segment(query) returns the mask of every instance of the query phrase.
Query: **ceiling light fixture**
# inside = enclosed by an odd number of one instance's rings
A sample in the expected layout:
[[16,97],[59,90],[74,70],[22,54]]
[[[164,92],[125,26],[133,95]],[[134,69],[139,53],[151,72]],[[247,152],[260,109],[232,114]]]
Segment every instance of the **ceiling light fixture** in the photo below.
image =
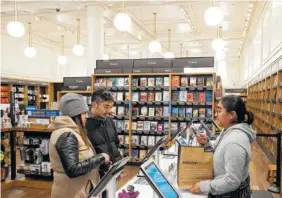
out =
[[222,23],[224,17],[224,13],[222,9],[220,7],[214,6],[214,2],[212,2],[212,7],[208,8],[205,12],[204,18],[207,25],[210,26],[216,26]]
[[80,19],[77,19],[77,44],[73,46],[72,51],[73,49],[73,53],[77,56],[81,56],[83,55],[85,50],[83,46],[83,45],[80,44]]
[[132,23],[131,19],[128,14],[125,13],[125,0],[123,0],[123,12],[121,12],[116,15],[114,19],[114,24],[116,28],[120,31],[129,31],[131,29]]
[[6,27],[7,29],[8,34],[14,37],[15,37],[19,38],[23,36],[25,32],[25,28],[23,24],[24,23],[22,23],[18,21],[17,8],[17,4],[16,0],[14,2],[14,11],[15,13],[14,20],[9,22]]
[[171,29],[168,29],[168,52],[166,52],[164,56],[166,57],[164,58],[174,58],[174,55],[172,51],[171,53],[171,40],[170,42],[171,34]]
[[154,24],[153,25],[153,34],[154,40],[151,41],[149,45],[149,49],[151,53],[157,53],[161,52],[162,48],[160,43],[161,42],[157,41],[156,34],[156,17],[157,13],[153,13]]
[[58,64],[63,65],[65,65],[67,62],[67,58],[68,57],[64,56],[64,37],[65,36],[61,35],[61,52],[57,59],[58,63]]
[[25,48],[24,51],[25,56],[29,57],[30,58],[34,57],[35,56],[37,52],[35,48],[33,47],[32,46],[32,39],[31,28],[31,24],[32,23],[28,22],[29,34],[29,47]]
[[213,50],[216,51],[216,52],[224,49],[224,44],[225,46],[224,40],[222,38],[222,28],[223,27],[219,26],[217,28],[217,38],[213,40],[212,45]]

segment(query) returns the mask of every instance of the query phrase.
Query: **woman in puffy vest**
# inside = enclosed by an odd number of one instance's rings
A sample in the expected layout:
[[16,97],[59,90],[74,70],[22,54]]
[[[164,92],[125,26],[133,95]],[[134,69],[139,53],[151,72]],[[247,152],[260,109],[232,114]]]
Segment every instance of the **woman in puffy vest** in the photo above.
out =
[[91,188],[95,187],[99,180],[98,170],[100,165],[109,163],[109,156],[106,154],[96,154],[88,138],[84,127],[88,114],[89,109],[82,95],[68,93],[62,97],[59,103],[59,108],[61,112],[61,115],[54,118],[49,126],[53,131],[51,136],[49,149],[51,166],[54,172],[54,180],[51,194],[51,198],[86,198]]

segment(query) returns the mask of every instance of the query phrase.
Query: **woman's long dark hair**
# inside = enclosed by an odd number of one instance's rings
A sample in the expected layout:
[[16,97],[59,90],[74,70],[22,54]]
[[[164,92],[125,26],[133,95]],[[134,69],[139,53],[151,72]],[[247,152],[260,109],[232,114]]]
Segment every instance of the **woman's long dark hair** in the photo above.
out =
[[228,112],[232,112],[232,111],[236,112],[237,118],[236,123],[246,123],[250,125],[252,124],[254,120],[254,116],[252,112],[248,112],[246,109],[246,106],[244,102],[241,97],[234,95],[230,95],[223,97],[221,100],[221,102],[223,106],[226,110]]
[[80,114],[72,117],[71,117],[74,122],[75,122],[78,127],[78,129],[83,140],[88,148],[91,147],[92,149],[92,146],[89,139],[88,138],[88,137],[82,122],[81,116]]

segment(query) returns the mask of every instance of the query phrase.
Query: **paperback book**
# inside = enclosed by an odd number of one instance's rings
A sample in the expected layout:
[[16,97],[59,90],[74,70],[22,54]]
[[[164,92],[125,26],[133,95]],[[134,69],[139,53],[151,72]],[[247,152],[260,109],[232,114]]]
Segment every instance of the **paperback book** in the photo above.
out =
[[161,77],[156,77],[156,86],[163,86],[163,78]]
[[143,77],[141,78],[140,79],[140,86],[142,87],[146,87],[147,85],[147,78]]
[[149,77],[148,80],[148,86],[154,87],[155,85],[155,78]]

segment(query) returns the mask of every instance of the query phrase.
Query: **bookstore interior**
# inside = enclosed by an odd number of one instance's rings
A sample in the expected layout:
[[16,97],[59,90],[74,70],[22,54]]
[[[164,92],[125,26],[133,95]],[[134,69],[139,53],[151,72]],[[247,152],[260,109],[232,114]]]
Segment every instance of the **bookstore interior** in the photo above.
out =
[[[277,198],[282,196],[281,160],[282,104],[282,2],[277,0],[261,1],[178,1],[172,0],[124,1],[62,1],[58,0],[38,1],[11,1],[1,1],[1,180],[1,198],[49,197],[57,198],[54,192],[60,174],[65,174],[66,181],[83,187],[76,192],[71,188],[67,197],[148,198],[154,197],[171,198],[185,197],[198,198]],[[68,116],[77,129],[65,128],[76,143],[68,141],[66,135],[60,135],[59,140],[66,143],[63,150],[58,142],[53,143],[53,137],[60,133],[50,127],[56,120]],[[93,170],[101,170],[90,161],[101,155],[108,167],[90,189],[80,181]],[[105,121],[94,127],[103,137],[105,151],[90,138],[101,138],[87,130],[91,119]],[[94,114],[102,108],[109,108],[103,118]],[[61,170],[54,165],[53,159],[59,159]],[[106,120],[111,120],[113,130],[109,130]],[[87,145],[91,160],[81,144]],[[119,159],[114,158],[112,152],[119,152]],[[89,116],[83,125],[83,113]],[[82,102],[82,106],[75,102],[78,96]],[[73,155],[69,161],[62,156]],[[63,114],[63,105],[69,109]],[[84,105],[88,111],[81,112]],[[80,116],[78,123],[74,116]],[[69,188],[67,184],[59,188]],[[67,165],[78,168],[73,170]],[[68,171],[80,172],[72,174]],[[60,197],[64,198],[63,190]]]

